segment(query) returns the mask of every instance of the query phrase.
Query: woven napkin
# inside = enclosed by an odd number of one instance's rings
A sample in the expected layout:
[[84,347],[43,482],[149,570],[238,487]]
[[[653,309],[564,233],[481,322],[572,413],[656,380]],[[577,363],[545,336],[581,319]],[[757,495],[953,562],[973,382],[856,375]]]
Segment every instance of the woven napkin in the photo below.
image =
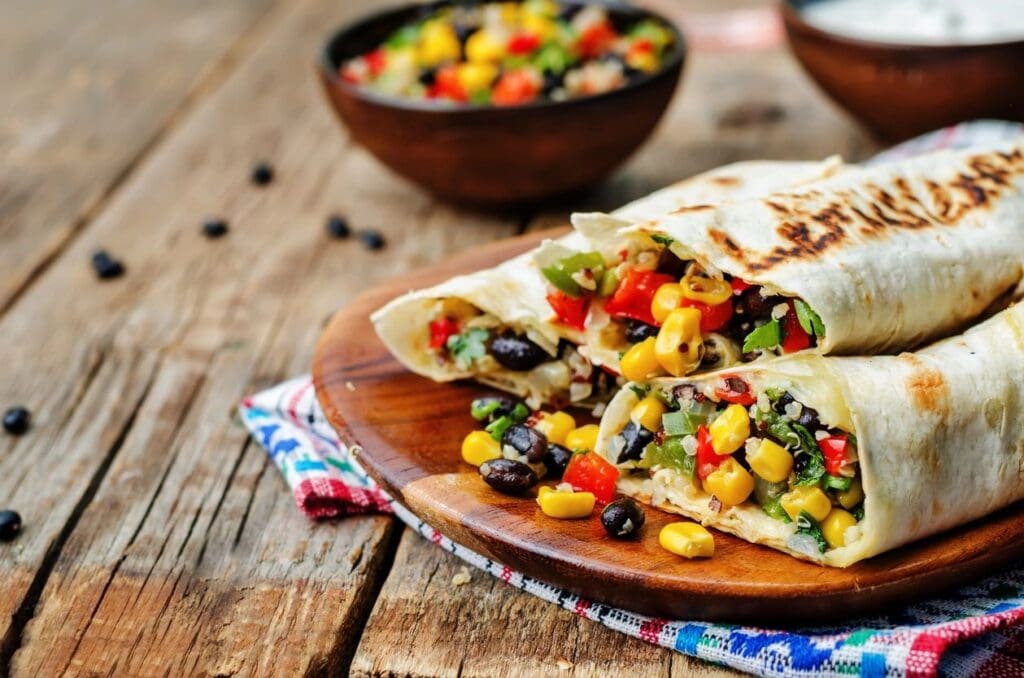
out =
[[[1013,569],[944,595],[888,614],[853,620],[848,625],[791,630],[783,630],[655,618],[596,603],[531,578],[449,540],[393,500],[369,478],[334,432],[317,403],[311,379],[305,375],[245,399],[239,408],[243,422],[280,470],[301,511],[313,519],[364,513],[392,513],[427,539],[471,565],[543,599],[630,636],[701,659],[764,676],[898,676],[919,677],[940,675],[1024,676],[1024,567]],[[882,162],[940,148],[990,145],[1024,133],[1022,125],[978,120],[919,137],[876,156],[871,162]]]

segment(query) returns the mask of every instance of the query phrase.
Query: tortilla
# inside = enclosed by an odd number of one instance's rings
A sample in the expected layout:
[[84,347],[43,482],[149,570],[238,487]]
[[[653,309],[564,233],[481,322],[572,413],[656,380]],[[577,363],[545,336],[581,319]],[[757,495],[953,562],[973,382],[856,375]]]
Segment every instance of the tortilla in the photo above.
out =
[[[494,268],[456,277],[431,288],[408,293],[390,302],[370,316],[378,336],[393,355],[413,372],[437,381],[471,378],[529,399],[531,405],[584,400],[588,396],[570,393],[573,371],[559,355],[558,345],[561,339],[577,345],[582,339],[581,333],[555,321],[546,297],[548,291],[544,279],[533,262],[534,251],[514,258]],[[841,165],[837,157],[820,162],[744,162],[720,168],[678,183],[627,205],[612,215],[625,223],[654,217],[687,204],[714,200],[739,199],[813,181],[837,172]],[[488,356],[467,366],[460,366],[450,360],[439,359],[437,352],[429,347],[428,325],[438,313],[438,304],[444,299],[460,299],[477,308],[499,325],[523,333],[551,356],[551,360],[529,371],[515,371],[503,368]],[[587,246],[581,233],[573,232],[555,242],[558,246],[575,250]],[[588,362],[585,366],[576,365],[576,372],[592,369]]]
[[[1024,269],[1024,147],[1018,144],[997,151],[944,151],[868,168],[854,168],[800,189],[720,204],[688,204],[667,215],[624,227],[620,218],[594,214],[574,214],[573,223],[609,260],[626,247],[633,256],[655,247],[651,234],[671,239],[670,250],[684,261],[693,260],[712,276],[738,278],[788,298],[802,299],[821,318],[825,332],[812,350],[825,354],[869,354],[912,349],[926,341],[958,332],[1022,279]],[[623,347],[621,336],[601,330],[609,321],[600,304],[593,304],[583,354],[593,362],[615,368]]]
[[[751,501],[716,512],[700,485],[679,472],[665,468],[620,478],[619,490],[655,507],[688,517],[740,537],[824,565],[844,567],[921,538],[974,520],[1024,498],[1024,305],[1017,304],[964,333],[911,354],[868,357],[826,357],[805,353],[730,369],[758,391],[771,386],[785,388],[804,404],[817,409],[822,421],[855,434],[863,493],[863,519],[846,532],[846,545],[822,553],[793,547],[794,524],[773,518]],[[625,426],[638,395],[626,387],[610,402],[601,423],[598,451],[608,457],[614,435]],[[683,383],[692,383],[708,393],[723,376],[709,373],[692,379],[653,379],[652,387],[664,390]]]

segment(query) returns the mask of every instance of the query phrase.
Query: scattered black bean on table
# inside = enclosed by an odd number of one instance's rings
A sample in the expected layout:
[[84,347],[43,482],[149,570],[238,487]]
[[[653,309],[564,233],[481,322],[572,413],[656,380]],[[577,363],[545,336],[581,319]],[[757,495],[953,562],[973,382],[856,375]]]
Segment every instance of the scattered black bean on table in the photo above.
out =
[[119,277],[125,273],[125,266],[121,261],[111,257],[109,253],[102,249],[95,252],[92,257],[92,265],[97,276],[103,280],[111,279]]
[[601,513],[601,521],[604,528],[609,535],[616,538],[629,538],[638,533],[645,521],[645,514],[635,501],[629,498],[622,498],[608,504]]
[[326,229],[329,236],[336,239],[344,239],[349,238],[351,234],[351,230],[346,219],[339,215],[331,215],[328,219],[326,225]]
[[371,229],[368,229],[360,231],[359,236],[361,242],[366,249],[376,251],[384,248],[386,243],[382,234],[378,231]]
[[12,541],[20,533],[22,525],[22,518],[16,511],[10,510],[2,510],[0,513],[0,541],[7,542]]
[[217,218],[218,219],[208,219],[203,225],[202,232],[207,238],[212,239],[220,238],[228,233],[229,227],[226,220]]
[[500,493],[511,495],[520,495],[533,486],[538,482],[538,476],[530,466],[519,461],[504,459],[497,459],[480,464],[479,471],[485,482]]
[[271,183],[274,177],[274,171],[272,166],[266,162],[259,162],[253,169],[251,173],[251,179],[252,183],[258,186],[265,186]]
[[31,415],[27,408],[20,406],[14,406],[6,410],[3,417],[3,426],[4,430],[13,435],[22,435],[27,431],[30,425]]

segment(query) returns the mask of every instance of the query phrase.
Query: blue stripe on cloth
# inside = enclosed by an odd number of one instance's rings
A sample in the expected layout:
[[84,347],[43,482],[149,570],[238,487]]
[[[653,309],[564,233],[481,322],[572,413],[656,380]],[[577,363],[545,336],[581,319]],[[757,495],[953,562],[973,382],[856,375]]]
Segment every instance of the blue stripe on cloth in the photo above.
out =
[[886,659],[884,655],[872,652],[864,652],[861,656],[861,663],[859,675],[863,678],[871,678],[886,676]]
[[326,466],[323,462],[315,460],[295,460],[292,465],[295,471],[297,472],[326,470]]
[[703,625],[695,624],[686,624],[679,629],[675,642],[675,648],[679,651],[691,655],[695,655],[699,642],[703,635],[705,628]]

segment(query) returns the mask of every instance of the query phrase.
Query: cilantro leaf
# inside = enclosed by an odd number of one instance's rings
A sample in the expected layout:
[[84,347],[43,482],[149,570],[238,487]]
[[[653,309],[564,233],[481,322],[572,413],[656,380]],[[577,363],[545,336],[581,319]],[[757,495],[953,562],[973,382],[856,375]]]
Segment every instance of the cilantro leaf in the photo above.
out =
[[808,535],[812,537],[817,544],[818,548],[821,553],[825,553],[828,548],[828,544],[818,523],[805,511],[801,511],[796,521],[797,528],[795,533]]
[[449,353],[460,369],[468,369],[474,361],[486,355],[486,342],[489,337],[488,331],[483,328],[471,328],[461,333],[449,337],[445,346]]
[[674,238],[661,234],[656,233],[649,236],[653,241],[664,246],[669,246],[675,242]]
[[796,485],[816,485],[825,474],[824,457],[813,434],[804,426],[790,421],[772,410],[762,411],[758,409],[755,415],[755,422],[759,425],[763,424],[768,433],[780,443],[794,451],[794,456],[799,460]]
[[820,337],[825,337],[825,327],[820,317],[817,313],[813,311],[807,303],[799,299],[794,299],[794,306],[799,323],[803,330],[809,334]]
[[638,399],[642,399],[646,397],[650,390],[650,387],[637,384],[630,384],[629,387],[631,391],[635,394]]
[[756,349],[770,349],[779,345],[782,339],[780,322],[776,319],[773,319],[768,322],[756,328],[748,334],[744,341],[742,349],[745,354]]
[[773,497],[768,498],[762,505],[762,508],[765,513],[776,520],[780,520],[785,523],[793,522],[785,511],[781,504],[781,495]]

